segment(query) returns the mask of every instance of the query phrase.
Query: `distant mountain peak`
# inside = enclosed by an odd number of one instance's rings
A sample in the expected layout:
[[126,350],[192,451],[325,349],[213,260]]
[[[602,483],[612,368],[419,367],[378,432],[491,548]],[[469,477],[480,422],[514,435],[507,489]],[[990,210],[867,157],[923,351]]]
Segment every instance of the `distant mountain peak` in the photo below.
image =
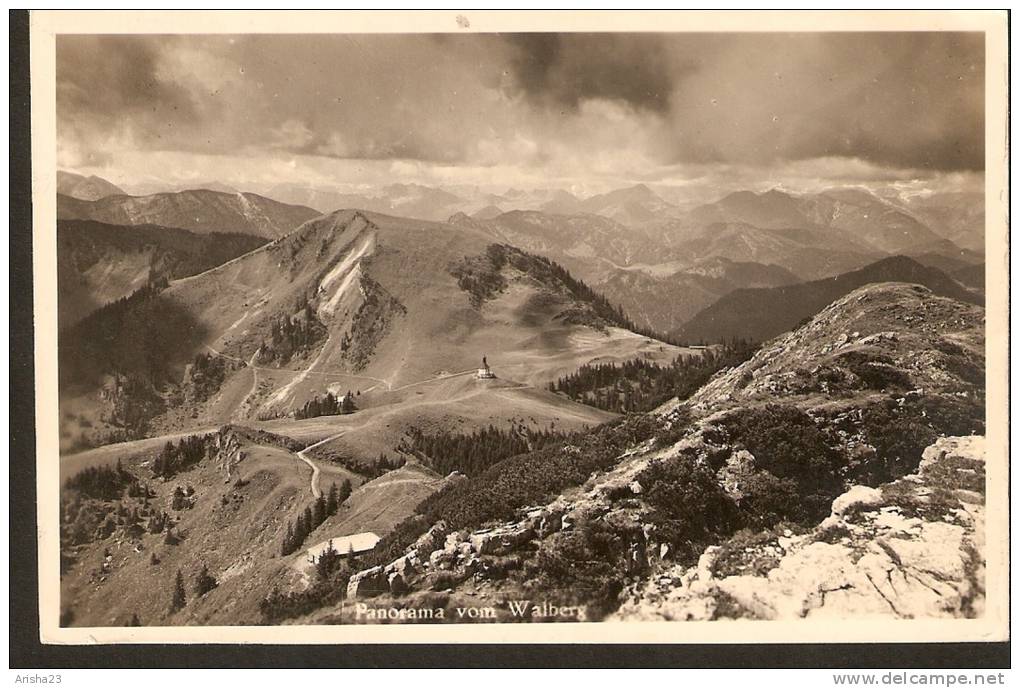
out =
[[57,193],[81,200],[90,201],[97,200],[110,196],[125,195],[125,191],[108,181],[95,175],[86,176],[58,169],[57,176]]

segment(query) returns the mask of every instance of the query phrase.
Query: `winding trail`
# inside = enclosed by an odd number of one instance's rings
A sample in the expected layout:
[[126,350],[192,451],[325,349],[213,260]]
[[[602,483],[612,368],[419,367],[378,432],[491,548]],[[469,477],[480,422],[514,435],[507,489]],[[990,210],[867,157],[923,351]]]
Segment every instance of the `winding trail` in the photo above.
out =
[[321,472],[317,464],[305,454],[309,451],[343,436],[346,432],[341,432],[306,447],[296,453],[296,456],[308,465],[312,470],[312,474],[310,482],[310,488],[313,496],[316,500],[322,495],[318,485],[319,477]]

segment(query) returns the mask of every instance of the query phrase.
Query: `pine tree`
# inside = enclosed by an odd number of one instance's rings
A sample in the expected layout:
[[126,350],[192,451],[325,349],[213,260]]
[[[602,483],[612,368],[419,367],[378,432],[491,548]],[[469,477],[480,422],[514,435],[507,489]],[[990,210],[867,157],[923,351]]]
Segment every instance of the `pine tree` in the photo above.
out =
[[301,537],[301,542],[303,542],[308,535],[314,530],[317,524],[314,523],[311,507],[306,507],[303,513],[303,521],[305,525],[304,531]]
[[186,603],[186,596],[183,576],[179,568],[176,574],[175,585],[170,610],[172,614],[184,607]]
[[208,570],[207,565],[203,565],[202,569],[196,577],[195,582],[195,590],[196,596],[200,597],[204,595],[208,592],[217,587],[218,583],[215,578],[211,576]]
[[337,512],[339,504],[339,491],[336,483],[333,482],[329,491],[326,503],[326,511],[329,516],[333,515]]
[[319,556],[315,562],[316,571],[321,581],[327,581],[336,569],[339,563],[340,556],[333,546],[332,540],[330,540],[326,549]]
[[327,515],[326,498],[324,495],[320,494],[313,506],[313,529],[319,526],[323,522],[324,522]]

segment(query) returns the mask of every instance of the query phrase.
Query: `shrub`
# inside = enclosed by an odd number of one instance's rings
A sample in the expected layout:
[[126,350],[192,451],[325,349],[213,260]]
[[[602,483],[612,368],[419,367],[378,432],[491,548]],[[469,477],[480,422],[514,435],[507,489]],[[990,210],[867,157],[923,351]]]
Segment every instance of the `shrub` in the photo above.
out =
[[688,457],[684,456],[662,461],[654,461],[636,478],[645,488],[645,500],[654,510],[651,520],[657,527],[658,537],[671,543],[677,551],[694,553],[718,536],[730,533],[740,524],[741,518],[735,504],[722,490],[712,472],[697,464]]
[[682,407],[673,413],[668,425],[663,424],[654,434],[654,446],[657,448],[664,448],[672,446],[685,436],[690,427],[691,421],[690,413],[686,408]]
[[832,500],[842,492],[843,484],[840,472],[844,464],[843,456],[828,445],[826,436],[808,415],[795,407],[774,404],[763,407],[744,410],[727,417],[723,422],[731,440],[744,446],[754,455],[757,468],[761,471],[742,488],[747,496],[741,504],[757,522],[767,526],[784,519],[799,523],[815,521],[827,514]]
[[985,411],[984,404],[971,399],[961,399],[956,397],[940,395],[925,395],[919,400],[917,411],[937,433],[952,436],[960,436],[985,433]]
[[882,390],[887,389],[909,389],[911,385],[910,377],[903,371],[895,367],[893,360],[889,356],[858,350],[841,353],[836,359],[836,363],[856,375],[867,388]]
[[715,558],[712,568],[713,574],[720,577],[735,575],[743,575],[764,576],[779,564],[780,557],[776,554],[760,551],[771,543],[776,545],[777,533],[771,530],[759,531],[745,528],[736,532],[730,539],[723,543]]
[[914,471],[918,466],[924,449],[936,440],[938,433],[924,423],[921,415],[889,405],[875,404],[864,410],[862,426],[868,441],[876,450],[876,457],[860,468],[858,474],[851,478],[856,481],[873,486],[895,480]]
[[556,604],[584,604],[587,620],[598,620],[618,606],[624,577],[634,565],[627,557],[632,534],[615,531],[604,522],[584,520],[577,523],[573,529],[556,533],[545,542],[534,559],[527,564],[524,573],[530,580],[540,580],[544,592]]

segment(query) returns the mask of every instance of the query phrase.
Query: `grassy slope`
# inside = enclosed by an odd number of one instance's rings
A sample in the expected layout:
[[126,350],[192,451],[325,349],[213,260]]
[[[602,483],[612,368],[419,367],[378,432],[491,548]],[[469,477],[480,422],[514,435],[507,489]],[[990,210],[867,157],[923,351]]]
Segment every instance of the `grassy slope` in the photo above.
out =
[[[185,623],[256,623],[258,590],[286,568],[278,557],[279,541],[289,516],[298,514],[308,500],[309,468],[287,451],[274,447],[250,447],[248,457],[239,464],[237,475],[249,483],[240,489],[224,481],[224,474],[209,460],[165,483],[150,482],[158,494],[152,503],[169,511],[168,500],[176,484],[191,484],[199,497],[193,509],[173,513],[180,516],[178,527],[188,534],[179,545],[164,545],[162,535],[143,535],[139,553],[130,541],[119,542],[113,538],[86,546],[70,573],[62,579],[62,603],[74,603],[74,625],[121,625],[136,612],[144,625],[173,625]],[[192,579],[204,563],[221,585],[200,600],[193,600]],[[172,616],[168,612],[175,573],[179,569],[185,574],[188,602],[187,608]],[[94,574],[102,561],[103,548],[110,548],[113,569],[101,583]],[[125,462],[143,476],[149,473],[136,460]],[[157,566],[149,564],[152,551],[162,560]],[[224,494],[229,498],[226,506],[220,499]]]

